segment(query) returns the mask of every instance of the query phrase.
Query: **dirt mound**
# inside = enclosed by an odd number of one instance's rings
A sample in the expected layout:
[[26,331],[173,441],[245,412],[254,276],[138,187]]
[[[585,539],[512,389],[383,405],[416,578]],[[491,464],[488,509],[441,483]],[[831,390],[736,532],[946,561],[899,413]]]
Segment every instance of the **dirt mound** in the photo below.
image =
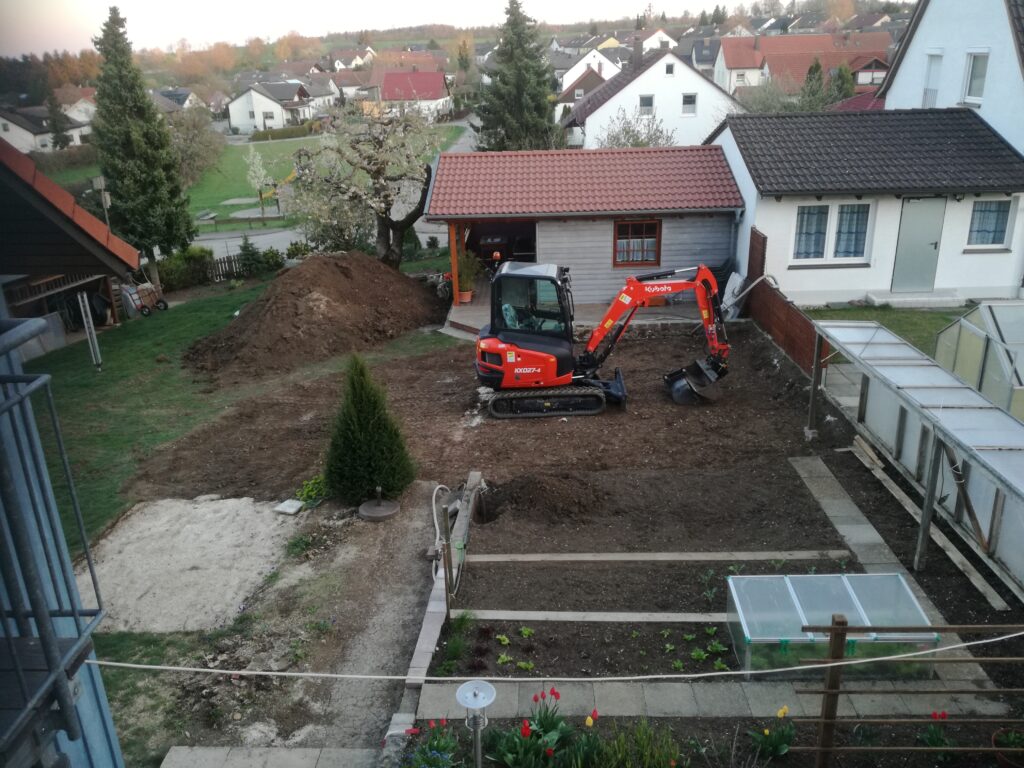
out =
[[554,475],[519,476],[499,485],[490,486],[483,495],[483,503],[480,514],[481,522],[491,522],[504,515],[511,514],[518,520],[578,519],[589,517],[602,503],[602,496],[598,491],[580,482],[578,477]]
[[313,255],[297,267],[281,273],[259,299],[244,307],[238,317],[223,329],[196,342],[185,354],[186,365],[228,381],[290,371],[297,367],[343,353],[369,348],[439,319],[440,308],[430,289],[363,253]]

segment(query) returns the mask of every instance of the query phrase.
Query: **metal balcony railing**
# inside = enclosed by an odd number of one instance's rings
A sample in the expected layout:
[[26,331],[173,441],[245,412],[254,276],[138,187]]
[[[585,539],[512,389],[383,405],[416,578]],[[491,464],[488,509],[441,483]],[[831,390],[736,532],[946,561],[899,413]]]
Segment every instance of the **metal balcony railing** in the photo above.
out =
[[[92,649],[91,634],[104,612],[50,386],[50,375],[23,375],[15,358],[19,346],[45,330],[45,322],[38,319],[16,321],[0,319],[0,765],[60,764],[53,747],[55,733],[62,730],[72,742],[82,736],[74,704],[78,689],[75,676]],[[88,608],[82,604],[33,409],[32,399],[41,400],[52,431],[52,443],[48,447],[58,457],[67,485],[70,508],[64,516],[81,539],[84,563],[92,582],[96,605]]]

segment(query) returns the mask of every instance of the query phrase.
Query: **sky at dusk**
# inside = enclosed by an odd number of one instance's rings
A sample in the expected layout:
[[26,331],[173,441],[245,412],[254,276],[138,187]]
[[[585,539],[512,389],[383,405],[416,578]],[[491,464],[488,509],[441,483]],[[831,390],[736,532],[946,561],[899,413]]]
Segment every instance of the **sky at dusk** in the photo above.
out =
[[[165,48],[185,37],[197,49],[221,40],[240,45],[250,37],[276,38],[293,30],[308,36],[321,36],[329,32],[378,29],[434,23],[463,27],[501,24],[504,18],[505,0],[459,0],[430,4],[419,0],[385,0],[381,2],[327,2],[304,5],[264,0],[179,0],[170,3],[157,0],[122,0],[118,5],[127,22],[128,35],[134,48]],[[97,35],[108,14],[110,0],[0,0],[0,56],[68,49],[73,52],[91,46],[91,38]],[[562,0],[558,2],[523,0],[524,10],[539,21],[555,23],[621,18],[628,13],[631,17],[643,11],[646,1],[637,2],[635,8],[623,5],[620,0]],[[677,0],[665,11],[670,15],[713,8],[715,3],[702,0]],[[662,9],[655,5],[654,12],[659,15]]]

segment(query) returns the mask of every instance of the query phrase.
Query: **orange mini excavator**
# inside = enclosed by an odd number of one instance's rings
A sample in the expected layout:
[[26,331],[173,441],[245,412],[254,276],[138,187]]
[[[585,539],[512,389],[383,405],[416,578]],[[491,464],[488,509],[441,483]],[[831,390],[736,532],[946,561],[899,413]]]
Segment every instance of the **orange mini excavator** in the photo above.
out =
[[[714,397],[713,385],[726,374],[729,352],[716,279],[707,266],[630,275],[579,355],[575,354],[573,330],[574,308],[568,268],[543,264],[507,262],[496,273],[491,284],[491,322],[478,332],[476,370],[482,384],[495,390],[489,402],[489,413],[498,418],[586,415],[600,413],[608,402],[623,403],[628,394],[619,368],[612,379],[600,379],[599,371],[639,308],[647,305],[650,299],[690,290],[695,293],[707,344],[706,358],[663,375],[673,400],[680,404],[694,404]],[[695,273],[691,280],[678,277],[683,273]]]

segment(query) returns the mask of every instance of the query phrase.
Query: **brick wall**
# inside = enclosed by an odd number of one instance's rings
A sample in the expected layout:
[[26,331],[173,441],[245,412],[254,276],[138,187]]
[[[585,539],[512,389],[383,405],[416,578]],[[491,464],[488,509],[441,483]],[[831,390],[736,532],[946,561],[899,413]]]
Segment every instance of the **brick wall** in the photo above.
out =
[[[813,364],[813,354],[816,333],[812,321],[781,292],[766,281],[758,284],[751,293],[747,305],[749,315],[783,350],[801,369],[810,375]],[[748,265],[748,278],[753,281],[764,274],[767,237],[754,227],[751,231]],[[827,355],[827,346],[822,355]]]

